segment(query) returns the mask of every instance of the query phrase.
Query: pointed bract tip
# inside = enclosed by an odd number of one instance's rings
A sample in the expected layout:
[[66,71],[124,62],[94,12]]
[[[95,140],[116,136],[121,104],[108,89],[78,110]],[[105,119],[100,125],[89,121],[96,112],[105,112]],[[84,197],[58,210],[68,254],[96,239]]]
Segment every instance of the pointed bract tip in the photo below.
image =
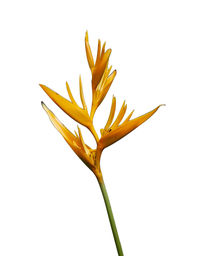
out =
[[106,54],[107,52],[108,56],[110,56],[112,52],[112,49],[108,48],[110,49],[107,49]]
[[40,87],[44,90],[48,87],[42,84],[39,84]]
[[88,41],[88,30],[86,30],[85,35],[85,40]]
[[166,104],[165,104],[161,104],[157,107],[166,106]]

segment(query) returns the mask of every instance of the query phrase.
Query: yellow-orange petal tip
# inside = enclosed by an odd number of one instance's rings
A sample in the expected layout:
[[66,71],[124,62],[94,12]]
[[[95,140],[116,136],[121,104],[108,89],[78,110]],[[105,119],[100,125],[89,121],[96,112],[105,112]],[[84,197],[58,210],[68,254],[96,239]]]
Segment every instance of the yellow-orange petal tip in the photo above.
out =
[[85,40],[88,41],[88,30],[86,30],[85,35]]

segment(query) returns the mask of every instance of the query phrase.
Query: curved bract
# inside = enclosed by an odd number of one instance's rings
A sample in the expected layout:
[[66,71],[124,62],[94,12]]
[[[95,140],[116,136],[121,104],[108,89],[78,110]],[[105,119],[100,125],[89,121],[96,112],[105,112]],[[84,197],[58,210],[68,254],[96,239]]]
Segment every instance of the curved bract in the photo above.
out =
[[119,124],[123,116],[126,109],[123,105],[115,121],[111,126],[106,129],[101,130],[102,134],[102,136],[98,143],[98,145],[99,149],[103,150],[105,148],[111,145],[119,140],[128,134],[139,126],[152,116],[158,109],[158,108],[163,105],[160,105],[151,111],[145,114],[134,119],[130,120],[130,115],[132,115],[132,111],[126,120],[120,125]]
[[84,141],[80,128],[78,126],[78,131],[74,133],[70,132],[47,107],[43,102],[42,105],[56,129],[60,132],[68,144],[81,160],[85,163],[87,167],[93,171],[100,183],[103,181],[100,165],[100,159],[103,149],[113,144],[131,132],[151,117],[158,109],[162,105],[160,105],[151,111],[134,119],[131,119],[133,111],[122,121],[125,115],[128,106],[124,102],[115,120],[114,118],[116,107],[116,98],[113,96],[110,112],[108,116],[108,119],[104,127],[100,131],[102,137],[99,138],[93,124],[93,120],[95,113],[107,94],[112,84],[117,72],[115,70],[111,72],[112,66],[109,67],[109,58],[111,53],[111,49],[105,50],[105,42],[101,48],[101,42],[99,39],[98,43],[97,54],[95,63],[89,42],[88,34],[86,31],[85,42],[86,55],[89,67],[91,71],[92,79],[91,78],[92,100],[90,115],[84,98],[81,76],[79,79],[80,98],[82,103],[82,107],[79,106],[72,95],[69,85],[66,82],[66,87],[70,100],[68,100],[51,89],[44,85],[40,85],[41,87],[52,100],[68,115],[73,119],[90,130],[96,141],[96,149],[91,149]]

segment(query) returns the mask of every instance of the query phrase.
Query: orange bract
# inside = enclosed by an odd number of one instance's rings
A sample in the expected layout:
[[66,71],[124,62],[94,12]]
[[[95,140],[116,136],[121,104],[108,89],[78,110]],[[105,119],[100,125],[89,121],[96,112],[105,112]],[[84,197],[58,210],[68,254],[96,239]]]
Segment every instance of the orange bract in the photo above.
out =
[[100,130],[101,134],[101,138],[99,138],[93,124],[93,118],[97,109],[100,105],[105,97],[116,75],[116,69],[111,73],[112,66],[108,67],[109,58],[111,53],[111,49],[105,50],[105,42],[101,48],[101,40],[98,41],[98,45],[97,54],[95,62],[92,53],[88,38],[88,34],[86,31],[85,40],[85,46],[87,59],[92,76],[92,104],[90,114],[88,113],[88,109],[84,97],[81,77],[79,77],[79,82],[80,98],[82,103],[82,107],[79,106],[72,95],[69,85],[66,82],[66,86],[70,101],[44,85],[40,85],[41,87],[52,100],[67,114],[76,121],[89,129],[96,140],[97,145],[96,149],[91,149],[84,141],[80,128],[78,126],[78,133],[72,134],[47,107],[43,102],[42,105],[56,129],[60,132],[66,141],[72,149],[78,156],[94,173],[100,182],[102,181],[102,174],[100,168],[100,159],[103,149],[109,146],[122,138],[142,124],[156,112],[161,105],[160,105],[151,111],[134,119],[130,120],[133,113],[133,110],[121,124],[121,122],[126,112],[127,106],[124,102],[114,122],[113,122],[116,106],[116,98],[113,96],[110,113],[106,124],[104,128]]
[[130,113],[130,114],[124,122],[120,125],[119,124],[123,117],[125,113],[126,109],[126,105],[123,104],[121,109],[115,121],[112,126],[102,129],[101,132],[102,136],[98,144],[99,149],[103,150],[105,148],[109,146],[122,138],[128,134],[139,126],[152,116],[158,109],[161,105],[160,105],[151,111],[145,114],[134,119],[130,120],[130,118],[133,112]]

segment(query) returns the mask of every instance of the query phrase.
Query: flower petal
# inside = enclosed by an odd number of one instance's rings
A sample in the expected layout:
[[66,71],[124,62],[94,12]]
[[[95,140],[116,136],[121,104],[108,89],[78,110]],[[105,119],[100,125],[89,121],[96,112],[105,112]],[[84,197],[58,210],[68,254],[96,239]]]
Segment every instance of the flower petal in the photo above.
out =
[[123,118],[127,109],[127,105],[125,105],[125,101],[124,101],[122,106],[120,110],[116,119],[110,128],[112,130],[119,125],[119,124]]
[[88,33],[86,30],[85,39],[85,44],[86,54],[89,66],[91,70],[92,70],[92,69],[94,66],[94,61],[91,50],[88,37]]
[[108,49],[103,55],[101,59],[99,56],[99,52],[97,56],[98,60],[99,61],[96,61],[95,65],[92,71],[92,87],[93,91],[95,90],[99,83],[103,75],[105,69],[108,63],[111,52],[111,49]]
[[78,105],[75,100],[72,94],[68,83],[66,81],[66,86],[68,94],[72,103],[78,107]]
[[101,55],[101,42],[102,41],[98,40],[98,44],[97,53],[95,64],[96,65],[99,63]]
[[116,98],[113,96],[111,108],[108,120],[104,128],[104,130],[107,130],[110,126],[113,120],[115,112],[116,106]]
[[104,84],[102,90],[101,88],[101,93],[98,100],[98,106],[101,104],[107,94],[107,93],[110,88],[113,81],[115,77],[117,72],[116,71],[115,69],[107,78]]
[[125,136],[135,129],[143,123],[153,115],[158,109],[161,105],[158,106],[158,107],[147,113],[132,120],[130,120],[127,122],[119,126],[103,136],[101,138],[98,143],[98,148],[102,150],[107,147],[111,145]]
[[[82,145],[80,144],[79,137],[76,136],[67,129],[59,120],[49,108],[42,102],[42,106],[48,115],[50,119],[50,120],[54,126],[60,133],[64,138],[68,144],[81,160],[92,170],[94,166],[94,162],[93,161],[86,153],[82,148]],[[84,145],[88,151],[89,148],[85,143]]]
[[81,76],[79,76],[79,84],[80,96],[83,107],[83,109],[87,110],[87,107],[84,96],[83,91],[82,83]]
[[78,125],[78,131],[81,144],[83,149],[88,156],[90,154],[89,149],[86,145],[83,139],[82,132],[81,134],[81,129],[79,127]]
[[44,85],[42,85],[40,84],[41,87],[52,100],[66,113],[72,118],[76,121],[85,126],[88,128],[91,128],[92,124],[91,120],[88,114],[87,110],[83,109],[69,101],[54,91]]
[[131,112],[123,122],[121,125],[126,124],[130,119],[134,111],[135,110],[131,111]]

